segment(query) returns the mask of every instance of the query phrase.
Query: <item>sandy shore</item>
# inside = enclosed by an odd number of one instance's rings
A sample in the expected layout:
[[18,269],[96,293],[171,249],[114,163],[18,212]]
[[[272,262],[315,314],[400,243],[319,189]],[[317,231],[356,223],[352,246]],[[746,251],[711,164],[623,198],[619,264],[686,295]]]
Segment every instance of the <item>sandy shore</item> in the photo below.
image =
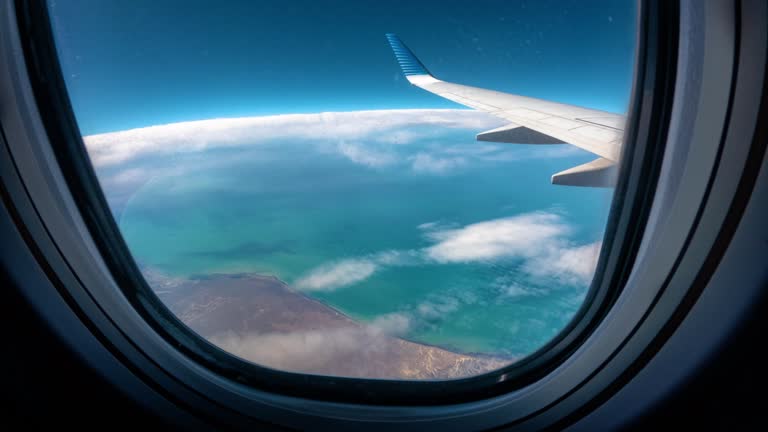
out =
[[418,343],[394,336],[400,323],[395,319],[369,325],[358,322],[329,306],[292,289],[276,277],[253,274],[219,274],[188,279],[170,278],[152,270],[144,269],[145,278],[158,295],[185,324],[218,346],[245,359],[261,365],[289,371],[340,376],[399,379],[451,379],[484,373],[505,366],[511,360],[486,356],[457,353],[438,347]]

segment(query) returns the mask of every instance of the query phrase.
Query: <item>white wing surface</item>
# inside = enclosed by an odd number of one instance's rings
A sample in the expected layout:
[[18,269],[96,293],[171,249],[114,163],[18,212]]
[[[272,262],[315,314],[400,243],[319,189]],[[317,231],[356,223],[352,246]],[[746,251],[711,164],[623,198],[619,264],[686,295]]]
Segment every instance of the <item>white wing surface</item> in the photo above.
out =
[[552,175],[552,183],[562,185],[612,187],[616,177],[616,163],[620,156],[624,132],[625,116],[597,110],[442,81],[434,77],[403,42],[395,34],[386,34],[388,41],[405,76],[411,84],[442,97],[477,110],[486,112],[509,121],[510,125],[477,134],[477,139],[481,141],[527,144],[571,144],[600,156],[593,161]]

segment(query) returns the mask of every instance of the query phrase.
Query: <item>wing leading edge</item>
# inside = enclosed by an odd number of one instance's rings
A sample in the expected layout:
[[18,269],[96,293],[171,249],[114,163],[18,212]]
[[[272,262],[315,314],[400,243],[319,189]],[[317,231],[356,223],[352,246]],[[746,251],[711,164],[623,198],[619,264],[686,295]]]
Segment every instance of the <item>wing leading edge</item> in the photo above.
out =
[[434,77],[406,45],[395,34],[387,34],[386,37],[407,80],[414,85],[437,95],[474,109],[486,112],[510,122],[507,126],[479,133],[476,138],[481,141],[528,144],[556,144],[569,143],[599,156],[593,161],[552,175],[552,184],[579,186],[610,187],[615,184],[617,164],[623,140],[625,117],[612,113],[522,96],[442,81]]

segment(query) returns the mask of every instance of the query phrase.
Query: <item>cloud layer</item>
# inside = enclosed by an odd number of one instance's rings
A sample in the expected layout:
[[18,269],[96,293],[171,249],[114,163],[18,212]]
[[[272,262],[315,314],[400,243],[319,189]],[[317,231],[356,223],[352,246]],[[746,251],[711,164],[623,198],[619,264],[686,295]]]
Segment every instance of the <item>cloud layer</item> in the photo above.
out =
[[467,162],[466,158],[462,157],[442,157],[423,152],[420,152],[410,158],[412,169],[418,173],[425,173],[442,174],[453,170],[456,168],[466,164]]
[[88,136],[84,140],[94,165],[104,167],[126,162],[143,156],[193,152],[219,147],[251,146],[274,140],[285,139],[323,140],[338,143],[338,150],[354,161],[375,166],[386,162],[387,156],[370,147],[353,144],[355,140],[372,139],[394,145],[410,142],[419,137],[417,133],[408,130],[409,127],[426,125],[444,128],[481,130],[499,125],[500,120],[485,113],[468,110],[417,110],[384,110],[277,115],[271,116],[214,119],[168,124]]
[[[500,126],[505,122],[486,113],[470,110],[415,109],[411,110],[381,110],[213,119],[160,125],[88,136],[84,140],[110,205],[118,214],[137,190],[152,179],[186,175],[241,162],[243,157],[283,164],[313,156],[341,158],[372,170],[398,169],[425,176],[445,176],[459,173],[480,165],[532,159],[566,157],[582,151],[572,146],[518,146],[476,142],[473,137],[476,132]],[[217,153],[211,158],[211,150],[238,150]]]

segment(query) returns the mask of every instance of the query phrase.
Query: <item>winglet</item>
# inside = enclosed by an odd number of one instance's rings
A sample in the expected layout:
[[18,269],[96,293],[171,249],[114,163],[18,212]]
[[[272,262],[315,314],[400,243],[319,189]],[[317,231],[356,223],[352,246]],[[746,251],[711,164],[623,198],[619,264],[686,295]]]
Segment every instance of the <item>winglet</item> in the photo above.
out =
[[410,76],[426,75],[431,77],[430,73],[427,69],[412,52],[395,34],[387,33],[386,37],[405,76],[410,80]]

